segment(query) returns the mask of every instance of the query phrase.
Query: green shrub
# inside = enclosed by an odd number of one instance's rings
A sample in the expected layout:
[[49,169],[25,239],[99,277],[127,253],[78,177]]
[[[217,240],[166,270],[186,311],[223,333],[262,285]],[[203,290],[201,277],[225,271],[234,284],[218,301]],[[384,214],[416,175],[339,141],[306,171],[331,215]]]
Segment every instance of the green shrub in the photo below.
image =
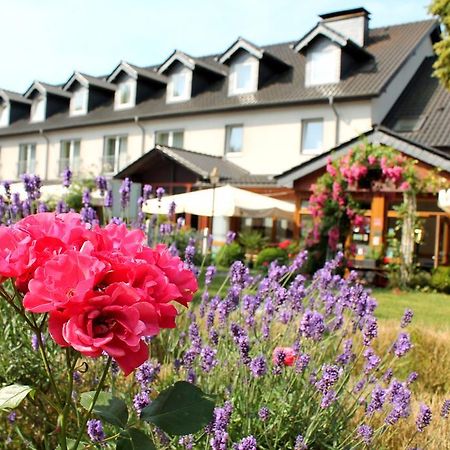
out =
[[431,276],[430,272],[424,271],[423,270],[417,272],[412,275],[409,284],[410,287],[414,289],[420,289],[425,290],[430,288],[431,282]]
[[450,267],[439,266],[435,269],[432,274],[431,279],[431,286],[437,290],[446,293],[450,293]]
[[260,252],[257,256],[256,260],[255,267],[260,268],[268,265],[272,262],[276,260],[280,264],[286,264],[288,261],[288,255],[286,251],[278,247],[269,247],[260,251]]
[[245,252],[243,248],[236,242],[232,242],[231,244],[225,245],[220,249],[216,256],[216,265],[223,267],[229,267],[233,262],[238,260],[243,261],[245,260]]

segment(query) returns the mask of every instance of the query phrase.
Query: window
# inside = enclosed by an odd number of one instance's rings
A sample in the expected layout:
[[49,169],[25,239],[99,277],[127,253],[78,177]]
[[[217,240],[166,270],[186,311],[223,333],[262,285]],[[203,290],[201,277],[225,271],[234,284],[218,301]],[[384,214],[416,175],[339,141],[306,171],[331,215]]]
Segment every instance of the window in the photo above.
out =
[[306,86],[335,83],[339,81],[339,69],[338,65],[339,61],[339,53],[331,43],[326,42],[319,45],[307,53],[306,72]]
[[320,153],[323,149],[323,119],[311,119],[302,121],[302,153],[307,154],[316,154]]
[[170,131],[157,131],[155,134],[155,143],[161,145],[179,148],[183,148],[184,140],[184,130],[172,130]]
[[36,144],[19,144],[19,152],[18,171],[17,175],[19,176],[25,173],[35,173],[36,153]]
[[174,73],[170,76],[169,81],[167,93],[168,93],[167,102],[174,102],[188,100],[191,95],[192,71],[184,67],[181,71]]
[[229,82],[229,95],[235,95],[255,92],[257,90],[258,76],[258,61],[245,60],[247,61],[233,64],[230,69]]
[[243,125],[230,125],[226,127],[226,136],[225,149],[225,153],[237,153],[242,151],[243,135]]
[[9,123],[9,103],[4,102],[0,102],[0,127],[5,126],[7,126]]
[[236,68],[236,89],[239,90],[247,91],[251,88],[251,84],[252,68],[251,64],[238,64]]
[[105,138],[103,159],[102,166],[102,172],[111,174],[119,171],[126,165],[127,149],[127,136],[112,136]]
[[78,174],[80,165],[80,140],[63,140],[60,144],[60,154],[58,174],[61,174],[66,168],[70,168],[73,174]]
[[71,100],[71,114],[74,115],[85,114],[87,111],[88,92],[87,88],[81,87],[73,92]]
[[34,99],[31,106],[31,116],[30,118],[32,122],[43,121],[45,118],[45,97],[41,95],[40,95]]
[[115,107],[119,109],[124,108],[131,107],[135,105],[136,88],[136,81],[132,79],[127,79],[124,81],[120,82],[117,86],[115,97]]

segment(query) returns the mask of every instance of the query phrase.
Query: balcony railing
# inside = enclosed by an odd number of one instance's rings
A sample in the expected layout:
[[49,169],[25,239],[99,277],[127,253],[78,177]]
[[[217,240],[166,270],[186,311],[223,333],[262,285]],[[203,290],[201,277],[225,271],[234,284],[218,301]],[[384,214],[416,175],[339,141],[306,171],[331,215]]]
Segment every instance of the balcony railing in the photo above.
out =
[[68,168],[70,169],[73,175],[78,175],[80,170],[80,158],[61,158],[58,163],[58,175],[62,174],[65,169]]
[[34,173],[35,171],[36,164],[36,160],[32,159],[30,160],[19,160],[18,163],[18,176],[19,176],[25,173]]

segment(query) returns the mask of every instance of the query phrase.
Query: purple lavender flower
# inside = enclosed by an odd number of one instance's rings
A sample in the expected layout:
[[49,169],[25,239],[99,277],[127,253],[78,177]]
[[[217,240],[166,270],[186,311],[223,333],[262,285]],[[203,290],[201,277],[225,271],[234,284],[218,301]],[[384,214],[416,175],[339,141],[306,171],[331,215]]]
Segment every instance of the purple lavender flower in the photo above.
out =
[[321,408],[325,409],[329,407],[333,403],[337,400],[337,395],[335,391],[334,390],[330,390],[323,394],[321,402]]
[[400,333],[397,340],[394,344],[393,349],[396,356],[400,358],[401,357],[405,355],[412,347],[409,334],[407,333]]
[[365,361],[364,370],[364,374],[368,374],[377,368],[381,361],[381,358],[376,355],[374,351],[371,347],[368,347],[364,352]]
[[411,309],[407,308],[405,311],[401,321],[401,325],[399,325],[403,328],[406,328],[411,322],[413,318],[414,313],[413,312]]
[[302,435],[298,435],[296,438],[294,449],[295,450],[308,450],[308,448],[304,440],[304,438]]
[[62,175],[62,183],[63,187],[67,188],[71,185],[72,177],[72,172],[68,166],[67,168],[63,170]]
[[227,431],[230,421],[233,408],[231,402],[227,401],[222,408],[216,407],[214,410],[214,417],[210,428],[213,435],[210,441],[211,446],[212,450],[226,450],[229,437]]
[[432,414],[431,409],[426,405],[421,403],[419,413],[417,417],[416,422],[417,431],[419,432],[423,432],[426,427],[430,425],[432,418]]
[[11,196],[11,182],[6,180],[2,182],[2,184],[4,188],[6,197],[9,199]]
[[395,379],[393,379],[390,386],[389,391],[389,395],[391,403],[393,407],[391,411],[388,415],[385,420],[386,423],[391,425],[396,423],[400,418],[405,418],[410,415],[411,391],[402,383]]
[[104,432],[103,430],[103,426],[101,421],[96,419],[90,419],[87,423],[87,432],[92,442],[98,443],[103,441],[106,437]]
[[137,413],[140,415],[143,409],[150,404],[151,400],[150,399],[148,391],[144,390],[136,394],[133,399],[133,406]]
[[[37,336],[34,332],[31,337],[31,345],[33,350],[36,351],[39,349],[39,343],[38,334]],[[45,337],[42,333],[40,336],[40,337],[43,344],[45,344]]]
[[387,396],[387,391],[377,384],[372,391],[371,396],[371,400],[368,405],[365,413],[369,416],[377,411],[381,411]]
[[295,364],[295,368],[297,373],[301,373],[302,372],[306,369],[309,364],[311,358],[309,354],[300,354],[297,358]]
[[186,381],[192,384],[195,384],[197,380],[197,377],[195,372],[193,368],[192,367],[188,369],[186,377]]
[[233,450],[257,450],[257,444],[256,440],[254,436],[250,435],[250,436],[244,438],[238,443],[233,445]]
[[353,343],[352,339],[348,339],[344,341],[344,352],[341,354],[336,358],[336,362],[344,366],[348,364],[354,360],[355,359],[355,355],[352,350],[353,344]]
[[148,184],[144,184],[143,189],[143,194],[144,200],[149,200],[151,196],[152,190],[152,186]]
[[249,273],[249,269],[240,261],[236,261],[231,265],[229,273],[232,285],[236,285],[237,287],[244,288],[248,281]]
[[318,312],[307,309],[304,314],[300,324],[300,330],[301,334],[307,338],[310,338],[316,341],[321,339],[325,331],[325,325],[323,316]]
[[89,188],[85,188],[83,191],[82,196],[82,203],[86,206],[88,206],[90,203],[90,190]]
[[172,201],[169,206],[168,214],[169,220],[173,221],[175,217],[176,207],[176,203],[173,201]]
[[205,272],[205,285],[208,286],[210,285],[216,273],[216,267],[213,265],[209,266],[208,266]]
[[325,394],[336,384],[340,376],[342,369],[335,365],[324,365],[322,369],[322,378],[318,381],[317,381],[315,385],[318,391]]
[[378,334],[378,324],[376,318],[372,316],[369,316],[366,321],[363,331],[363,336],[364,344],[365,346],[369,346],[372,340],[376,338]]
[[156,190],[156,196],[159,202],[160,200],[161,202],[161,200],[165,193],[165,189],[162,187],[158,187]]
[[250,363],[250,369],[252,373],[255,378],[258,378],[265,375],[267,372],[268,367],[267,366],[266,358],[262,355],[260,355],[260,356],[253,358]]
[[41,213],[48,212],[48,208],[45,202],[41,201],[40,203],[39,201],[38,208],[38,212]]
[[9,423],[12,424],[15,422],[16,418],[17,415],[15,411],[12,411],[8,414],[7,418]]
[[185,218],[183,217],[178,217],[176,223],[176,228],[177,230],[181,230],[185,224]]
[[450,413],[450,400],[445,400],[443,403],[441,410],[441,417],[444,417],[442,418],[447,419]]
[[194,258],[196,249],[195,248],[195,240],[192,238],[190,238],[188,244],[185,249],[185,265],[188,267],[192,267],[193,265]]
[[68,205],[63,201],[65,200],[59,200],[56,205],[56,206],[55,210],[57,214],[65,213],[69,211]]
[[193,450],[194,446],[194,439],[193,435],[185,435],[180,438],[178,442],[185,450]]
[[119,189],[119,192],[121,200],[121,205],[122,209],[126,209],[130,201],[131,189],[132,182],[131,181],[127,176],[122,182],[122,183]]
[[80,372],[76,370],[72,373],[72,377],[74,381],[76,384],[80,384],[82,380],[82,377]]
[[216,358],[217,352],[217,350],[212,348],[208,346],[204,346],[206,347],[203,347],[200,353],[202,370],[207,373],[209,373],[216,365],[217,367],[218,362]]
[[19,193],[15,192],[13,194],[12,192],[10,207],[10,211],[13,217],[17,217],[20,213],[21,212],[22,202],[21,202]]
[[111,189],[109,189],[108,191],[107,189],[106,195],[104,199],[104,207],[109,208],[111,208],[113,204],[113,194]]
[[370,445],[373,437],[373,429],[369,425],[363,424],[358,427],[357,431],[360,437],[361,437],[365,444]]
[[306,250],[302,250],[304,251],[299,252],[292,263],[290,269],[292,272],[300,270],[303,265],[306,261],[308,257],[308,253]]
[[409,386],[416,381],[418,377],[418,373],[414,371],[410,373],[406,381],[406,385]]
[[96,182],[97,189],[100,191],[100,195],[103,197],[108,189],[107,182],[106,178],[103,176],[97,176],[95,180]]
[[258,416],[262,422],[266,422],[269,419],[270,415],[270,411],[267,407],[263,406],[265,407],[260,408],[258,412]]
[[235,240],[236,236],[236,232],[229,230],[226,235],[226,244],[228,245],[230,244]]
[[155,364],[150,361],[144,363],[136,370],[135,375],[136,380],[140,385],[143,390],[148,389],[149,385],[156,380],[160,372],[161,366],[159,363]]
[[383,381],[386,381],[384,382],[389,383],[391,381],[393,374],[393,370],[392,368],[388,368],[383,375]]

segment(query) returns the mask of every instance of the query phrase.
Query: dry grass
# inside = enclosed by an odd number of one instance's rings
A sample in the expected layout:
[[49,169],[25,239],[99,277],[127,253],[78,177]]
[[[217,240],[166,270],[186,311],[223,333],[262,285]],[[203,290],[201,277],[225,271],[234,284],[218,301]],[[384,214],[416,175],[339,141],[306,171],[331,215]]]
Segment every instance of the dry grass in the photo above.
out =
[[[440,414],[442,403],[450,397],[450,331],[434,331],[429,328],[412,327],[410,331],[415,348],[402,360],[395,366],[399,368],[394,375],[402,378],[406,377],[411,371],[419,372],[419,377],[412,388],[414,395],[413,414],[398,427],[393,435],[386,435],[383,441],[383,448],[397,450],[416,447],[434,450],[450,450],[450,420],[441,419]],[[416,433],[415,419],[421,402],[425,403],[431,407],[433,412],[433,419],[432,424],[423,434],[417,433],[413,442],[408,443],[409,437]],[[379,334],[379,351],[385,350],[395,338],[398,332],[398,322],[390,321],[384,321],[380,327]]]

